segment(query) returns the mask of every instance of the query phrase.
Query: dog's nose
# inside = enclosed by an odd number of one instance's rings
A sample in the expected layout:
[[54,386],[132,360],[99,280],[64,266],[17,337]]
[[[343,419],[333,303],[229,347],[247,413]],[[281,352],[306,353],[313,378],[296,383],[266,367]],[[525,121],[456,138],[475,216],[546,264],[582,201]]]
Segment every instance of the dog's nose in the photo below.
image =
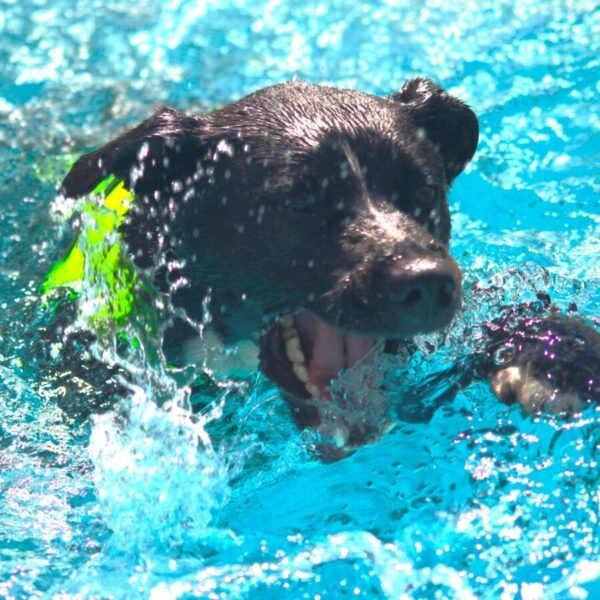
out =
[[448,254],[434,258],[396,261],[394,265],[388,270],[383,294],[400,323],[405,323],[408,330],[425,332],[436,330],[449,324],[459,307],[461,299],[461,275],[457,264]]
[[430,304],[433,309],[445,310],[452,306],[455,300],[457,288],[457,284],[456,279],[447,274],[428,274],[426,275],[421,275],[407,281],[406,277],[392,285],[395,289],[391,293],[392,300],[399,305],[409,308],[413,308],[424,303]]

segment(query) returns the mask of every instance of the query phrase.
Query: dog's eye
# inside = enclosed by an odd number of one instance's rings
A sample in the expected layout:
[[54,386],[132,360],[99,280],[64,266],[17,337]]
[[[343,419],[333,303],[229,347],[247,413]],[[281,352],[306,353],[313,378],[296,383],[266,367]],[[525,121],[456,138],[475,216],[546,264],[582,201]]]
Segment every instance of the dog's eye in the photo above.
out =
[[436,187],[432,186],[426,185],[428,186],[423,186],[417,191],[416,196],[418,205],[431,206],[433,205],[437,197]]

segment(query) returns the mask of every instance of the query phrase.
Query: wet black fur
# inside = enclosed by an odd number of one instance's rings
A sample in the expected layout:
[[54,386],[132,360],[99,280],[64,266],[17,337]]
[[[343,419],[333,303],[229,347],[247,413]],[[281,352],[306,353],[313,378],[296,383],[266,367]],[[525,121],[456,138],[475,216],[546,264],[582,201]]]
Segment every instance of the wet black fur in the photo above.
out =
[[[227,340],[254,337],[277,315],[303,308],[311,309],[327,321],[346,330],[383,337],[402,327],[393,323],[397,310],[389,296],[397,257],[403,255],[406,265],[423,255],[444,262],[451,228],[445,190],[475,152],[479,126],[472,110],[427,79],[414,79],[388,98],[296,82],[266,88],[209,114],[189,117],[169,108],[160,108],[151,118],[93,153],[81,157],[63,182],[61,192],[68,197],[85,195],[110,172],[124,179],[137,198],[123,232],[130,252],[140,267],[154,267],[157,273],[169,275],[156,283],[171,289],[173,301],[197,321],[202,317],[202,300],[210,289],[213,323]],[[397,215],[398,235],[373,240],[369,234],[372,225],[365,208],[367,195],[380,209]],[[436,191],[432,199],[423,192],[428,186]],[[174,259],[183,263],[176,269]]]

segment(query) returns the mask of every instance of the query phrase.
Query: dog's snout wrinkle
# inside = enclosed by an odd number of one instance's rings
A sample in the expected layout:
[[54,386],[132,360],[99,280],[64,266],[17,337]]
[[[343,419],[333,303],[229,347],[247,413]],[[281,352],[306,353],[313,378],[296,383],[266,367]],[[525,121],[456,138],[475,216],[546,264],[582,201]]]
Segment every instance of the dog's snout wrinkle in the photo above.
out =
[[398,239],[402,228],[404,215],[395,211],[383,211],[374,204],[372,198],[367,197],[368,219],[368,223],[366,229],[373,232],[378,238],[383,234],[388,239],[393,240]]

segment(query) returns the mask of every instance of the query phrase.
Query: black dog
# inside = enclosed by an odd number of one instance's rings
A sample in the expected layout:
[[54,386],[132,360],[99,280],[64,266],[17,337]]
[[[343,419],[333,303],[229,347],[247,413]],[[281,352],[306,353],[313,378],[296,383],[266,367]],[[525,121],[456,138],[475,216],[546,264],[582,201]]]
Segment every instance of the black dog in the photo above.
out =
[[177,265],[158,286],[171,288],[173,305],[183,307],[192,320],[202,320],[203,300],[210,295],[211,335],[230,347],[241,339],[260,343],[262,370],[289,393],[300,426],[318,426],[319,410],[306,399],[327,394],[326,388],[339,371],[361,360],[379,340],[405,338],[447,326],[460,304],[461,271],[447,252],[451,226],[445,191],[475,152],[479,127],[473,111],[427,79],[414,79],[388,98],[302,83],[289,83],[265,89],[210,114],[190,117],[164,107],[142,124],[97,151],[80,158],[66,178],[60,191],[69,198],[85,195],[110,173],[122,179],[137,198],[122,229],[130,253],[140,268]]
[[[191,320],[201,322],[207,307],[212,317],[203,357],[225,364],[231,348],[246,356],[259,344],[261,369],[286,392],[299,426],[319,428],[325,415],[330,381],[343,369],[369,357],[378,342],[402,339],[448,326],[460,304],[461,274],[448,252],[450,222],[446,191],[474,154],[478,139],[478,121],[471,109],[426,78],[409,80],[400,91],[383,98],[363,93],[293,82],[264,89],[207,115],[187,116],[166,108],[102,148],[78,159],[60,189],[67,198],[86,195],[109,173],[121,178],[136,199],[121,230],[129,253],[140,269],[154,272],[154,285],[169,292],[174,306],[183,308]],[[379,432],[359,427],[342,433],[340,446],[355,446],[370,440]],[[197,352],[178,333],[170,338],[190,354]]]

